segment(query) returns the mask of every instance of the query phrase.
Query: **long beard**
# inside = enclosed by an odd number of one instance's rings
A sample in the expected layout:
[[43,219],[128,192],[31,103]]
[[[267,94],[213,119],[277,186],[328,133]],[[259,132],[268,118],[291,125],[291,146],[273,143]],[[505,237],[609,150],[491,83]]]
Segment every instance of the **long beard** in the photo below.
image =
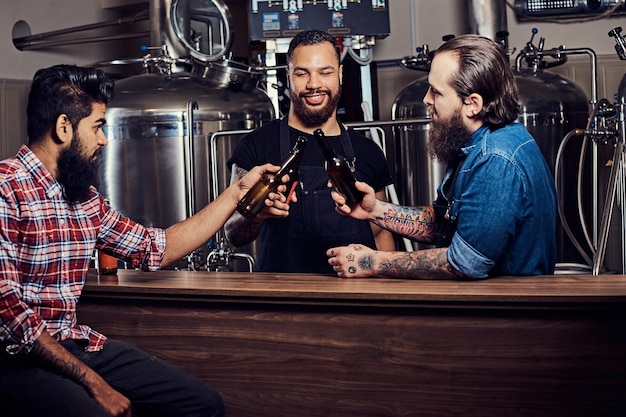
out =
[[338,105],[341,94],[341,85],[336,95],[329,90],[319,90],[328,95],[328,100],[325,105],[312,108],[306,105],[304,95],[313,93],[316,91],[307,91],[301,94],[290,92],[291,105],[295,113],[303,124],[308,127],[316,127],[328,121],[333,115]]
[[466,145],[470,142],[472,133],[463,122],[460,112],[455,112],[448,120],[434,119],[431,122],[427,147],[430,155],[434,157],[441,162],[448,163],[460,153],[462,147]]
[[67,200],[71,202],[82,202],[88,199],[90,190],[90,186],[94,184],[96,177],[98,166],[96,162],[88,159],[84,156],[83,147],[80,141],[80,137],[75,135],[69,147],[60,152],[57,163],[59,175],[58,181],[64,188],[64,192]]

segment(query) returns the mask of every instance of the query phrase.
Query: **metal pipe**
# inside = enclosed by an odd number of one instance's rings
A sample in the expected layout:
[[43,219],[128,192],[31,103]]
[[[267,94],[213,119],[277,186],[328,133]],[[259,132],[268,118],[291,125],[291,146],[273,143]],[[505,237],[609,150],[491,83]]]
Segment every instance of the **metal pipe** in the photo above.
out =
[[195,192],[195,183],[194,179],[195,175],[195,163],[194,140],[194,118],[193,111],[199,108],[197,101],[192,99],[188,101],[186,110],[187,110],[186,118],[187,124],[187,135],[184,144],[186,177],[187,191],[187,205],[188,217],[195,215],[195,202],[194,198]]
[[[619,118],[618,127],[619,133],[618,140],[615,147],[609,179],[603,214],[601,221],[599,237],[598,238],[597,249],[594,254],[592,274],[598,276],[601,272],[601,268],[605,257],[613,210],[616,203],[621,203],[621,216],[624,220],[626,211],[623,205],[624,195],[617,201],[617,193],[618,189],[622,183],[625,169],[624,160],[624,156],[626,140],[626,99],[622,97],[619,107]],[[626,256],[624,246],[622,246],[622,273],[624,273],[626,266]]]
[[579,48],[569,49],[555,48],[547,51],[535,51],[529,52],[525,51],[521,51],[516,58],[515,67],[518,72],[521,68],[521,60],[527,56],[534,56],[541,58],[548,56],[553,57],[559,57],[562,55],[585,54],[589,55],[591,62],[591,84],[592,106],[597,102],[597,60],[595,52],[589,48]]
[[427,124],[431,122],[431,118],[417,118],[413,119],[392,120],[388,121],[372,121],[368,122],[364,121],[353,122],[349,122],[343,123],[347,126],[352,127],[359,127],[382,126],[396,126],[418,124]]
[[505,3],[501,0],[468,0],[469,16],[469,24],[471,33],[473,33],[484,36],[496,41],[498,32],[508,31],[508,26]]
[[87,65],[89,67],[99,68],[104,67],[120,65],[144,64],[144,58],[132,58],[130,59],[118,59],[102,61],[95,62]]
[[38,34],[13,38],[13,44],[19,50],[29,50],[57,46],[121,39],[145,36],[150,32],[139,32],[131,34],[96,37],[60,41],[46,40],[58,36],[72,34],[102,28],[140,22],[149,19],[148,15],[139,15],[131,18],[121,18],[113,21],[101,22],[69,28],[46,32]]
[[144,37],[149,35],[148,31],[144,32],[138,32],[127,34],[104,36],[99,36],[95,37],[54,41],[39,41],[21,42],[19,46],[16,44],[16,48],[23,51],[26,50],[35,50],[61,46],[74,45],[87,43],[109,41],[127,39]]

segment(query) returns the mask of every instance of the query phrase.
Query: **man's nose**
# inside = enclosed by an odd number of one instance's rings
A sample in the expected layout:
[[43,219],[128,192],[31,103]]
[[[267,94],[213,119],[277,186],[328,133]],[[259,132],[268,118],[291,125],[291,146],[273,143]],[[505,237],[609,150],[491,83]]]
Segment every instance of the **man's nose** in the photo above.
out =
[[432,91],[430,87],[429,87],[423,99],[423,103],[427,105],[432,105],[433,103],[432,97],[433,97]]

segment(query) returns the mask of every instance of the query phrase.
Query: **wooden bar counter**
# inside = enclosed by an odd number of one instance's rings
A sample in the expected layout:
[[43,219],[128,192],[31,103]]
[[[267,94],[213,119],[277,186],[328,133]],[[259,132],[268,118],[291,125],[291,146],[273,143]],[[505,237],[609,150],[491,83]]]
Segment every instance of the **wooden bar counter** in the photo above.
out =
[[128,341],[184,369],[213,385],[224,397],[229,417],[290,417],[557,416],[626,416],[626,275],[572,275],[529,277],[505,277],[476,282],[387,279],[344,279],[320,275],[167,271],[149,273],[121,270],[116,277],[89,274],[77,318],[110,337]]

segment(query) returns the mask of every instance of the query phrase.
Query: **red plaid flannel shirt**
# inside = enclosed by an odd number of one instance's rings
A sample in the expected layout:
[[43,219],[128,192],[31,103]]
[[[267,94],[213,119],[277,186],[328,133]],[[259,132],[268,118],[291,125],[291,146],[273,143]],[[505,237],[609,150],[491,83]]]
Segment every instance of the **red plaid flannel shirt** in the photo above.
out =
[[110,209],[100,194],[93,187],[89,200],[83,203],[69,204],[63,196],[62,186],[55,180],[29,148],[22,146],[17,155],[0,163],[0,347],[11,353],[30,352],[35,341],[43,331],[47,331],[58,340],[73,339],[85,339],[89,341],[86,351],[96,351],[103,347],[106,337],[87,326],[76,324],[76,306],[81,293],[94,248],[101,248],[114,253],[135,267],[147,270],[158,269],[165,249],[165,233],[162,229],[146,228]]

